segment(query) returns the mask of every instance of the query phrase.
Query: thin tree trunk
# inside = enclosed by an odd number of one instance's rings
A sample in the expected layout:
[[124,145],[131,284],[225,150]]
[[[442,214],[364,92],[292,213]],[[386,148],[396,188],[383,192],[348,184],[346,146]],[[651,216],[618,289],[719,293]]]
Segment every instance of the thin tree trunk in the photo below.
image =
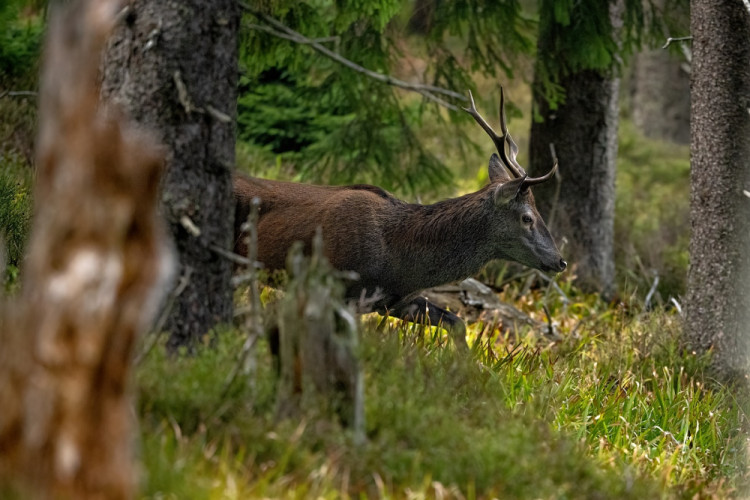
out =
[[642,52],[635,57],[632,74],[631,87],[632,118],[635,125],[646,137],[668,141],[680,144],[690,144],[690,76],[686,69],[687,62],[677,56],[659,48]]
[[97,75],[102,49],[119,7],[117,1],[75,1],[63,14],[55,10],[47,42],[40,100],[35,217],[20,298],[0,310],[0,483],[13,482],[20,498],[123,499],[133,497],[135,486],[132,444],[132,412],[129,395],[129,377],[133,348],[139,334],[150,325],[166,286],[171,264],[164,225],[158,215],[158,192],[164,155],[151,138],[126,127],[121,117],[100,108]]
[[231,244],[233,221],[233,199],[231,195],[231,173],[234,166],[235,129],[238,68],[238,31],[240,15],[237,2],[232,0],[169,2],[150,0],[134,0],[125,21],[113,36],[105,58],[102,91],[104,99],[120,103],[134,120],[156,131],[157,137],[169,147],[168,166],[163,188],[162,203],[179,254],[182,271],[192,270],[190,283],[178,298],[166,326],[171,333],[169,347],[189,345],[217,324],[231,320],[232,298],[230,283],[232,264],[211,250],[212,245],[228,250]]
[[430,33],[434,19],[435,11],[436,11],[440,0],[414,0],[412,10],[408,22],[408,29],[411,34],[425,36]]
[[553,164],[549,146],[553,143],[559,160],[559,181],[538,185],[534,189],[537,206],[553,234],[566,237],[567,243],[563,252],[565,258],[574,263],[579,285],[585,289],[611,295],[614,291],[614,227],[615,183],[617,144],[619,78],[611,77],[592,70],[585,70],[563,77],[559,83],[565,90],[566,102],[554,111],[538,92],[534,91],[534,107],[544,121],[532,123],[530,145],[530,175],[540,175],[548,171]]
[[692,60],[691,222],[690,265],[688,283],[686,337],[696,351],[715,350],[714,362],[719,373],[729,379],[736,375],[740,380],[747,372],[748,346],[750,330],[750,200],[742,191],[750,189],[750,24],[750,15],[740,1],[717,2],[702,0],[693,0],[691,4]]

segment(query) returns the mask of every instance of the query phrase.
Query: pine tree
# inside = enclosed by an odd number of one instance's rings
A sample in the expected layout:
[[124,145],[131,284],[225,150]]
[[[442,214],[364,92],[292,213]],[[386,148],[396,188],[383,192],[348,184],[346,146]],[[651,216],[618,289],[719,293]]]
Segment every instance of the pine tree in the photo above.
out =
[[[277,2],[264,6],[248,5],[241,59],[243,70],[239,111],[239,135],[242,140],[264,147],[294,164],[297,179],[331,183],[373,182],[385,188],[415,194],[445,184],[451,179],[449,170],[421,139],[416,131],[424,120],[435,120],[448,127],[451,121],[466,122],[469,118],[458,109],[467,90],[474,87],[469,70],[479,70],[496,76],[500,70],[511,77],[514,57],[531,51],[532,22],[523,15],[519,1],[462,0],[454,2],[433,2],[430,27],[420,40],[430,57],[423,84],[454,90],[453,95],[435,94],[453,109],[447,120],[434,100],[401,99],[400,90],[321,55],[305,43],[295,42],[279,25],[286,27],[310,40],[320,40],[322,45],[360,66],[384,75],[392,75],[401,55],[400,44],[407,29],[399,17],[405,6],[403,2],[373,1],[319,2],[314,8],[304,1]],[[448,40],[455,35],[466,39],[465,51],[456,54]]]
[[641,1],[600,1],[562,2],[543,0],[540,5],[539,37],[533,89],[534,121],[531,131],[530,148],[530,171],[533,176],[547,171],[552,163],[550,144],[554,145],[560,164],[558,184],[550,183],[537,189],[538,206],[543,216],[548,219],[553,233],[568,239],[567,257],[576,264],[579,285],[586,289],[601,292],[608,296],[614,292],[614,189],[617,142],[619,80],[620,61],[640,42],[646,19]]

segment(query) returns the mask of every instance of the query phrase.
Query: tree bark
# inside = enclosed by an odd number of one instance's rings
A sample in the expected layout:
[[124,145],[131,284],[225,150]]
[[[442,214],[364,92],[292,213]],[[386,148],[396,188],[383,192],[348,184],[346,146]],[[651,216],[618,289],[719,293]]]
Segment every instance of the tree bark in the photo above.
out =
[[750,26],[750,15],[740,1],[720,2],[693,0],[691,4],[692,59],[691,192],[691,220],[690,265],[688,279],[687,316],[685,332],[688,341],[696,351],[715,350],[714,365],[722,377],[742,379],[747,372],[748,345],[750,329],[750,200],[742,191],[750,189]]
[[126,126],[121,117],[100,107],[97,77],[101,53],[120,6],[118,1],[72,1],[63,15],[54,8],[48,35],[40,99],[40,123],[37,144],[37,180],[35,188],[35,213],[29,251],[24,267],[22,295],[10,304],[0,304],[0,489],[7,480],[18,488],[18,498],[125,499],[134,496],[135,480],[129,376],[134,345],[139,334],[150,325],[170,276],[171,261],[164,225],[158,214],[158,193],[164,155],[151,138]]
[[103,66],[102,97],[107,100],[119,103],[134,120],[156,131],[157,138],[168,146],[167,171],[163,186],[162,207],[178,251],[182,273],[191,269],[191,281],[177,300],[166,325],[171,334],[168,345],[172,348],[191,344],[218,323],[230,321],[232,312],[231,263],[217,256],[210,246],[230,250],[233,222],[233,206],[231,192],[231,176],[234,160],[238,65],[238,31],[240,15],[238,5],[234,0],[164,2],[153,0],[134,0],[124,22],[112,37]]
[[[548,172],[553,163],[549,145],[553,143],[560,162],[558,179],[533,187],[537,206],[554,235],[566,238],[568,242],[564,250],[565,258],[575,263],[578,284],[585,290],[601,292],[606,296],[614,294],[614,219],[618,116],[619,79],[593,70],[584,70],[561,77],[560,84],[565,90],[565,102],[554,111],[538,91],[540,82],[535,82],[533,100],[536,112],[544,120],[532,122],[530,144],[530,175],[535,176]],[[539,51],[547,50],[540,37]]]

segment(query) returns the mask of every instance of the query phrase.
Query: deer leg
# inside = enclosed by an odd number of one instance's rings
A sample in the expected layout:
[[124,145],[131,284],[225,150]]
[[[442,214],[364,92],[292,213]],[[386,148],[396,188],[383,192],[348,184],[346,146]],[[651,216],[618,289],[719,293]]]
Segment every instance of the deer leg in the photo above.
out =
[[446,330],[453,341],[457,349],[461,351],[468,351],[468,345],[466,341],[466,327],[464,321],[455,314],[432,303],[423,297],[419,296],[407,302],[400,302],[386,312],[390,315],[408,321],[416,323],[424,323],[425,319],[429,320],[429,324],[436,326],[440,325]]

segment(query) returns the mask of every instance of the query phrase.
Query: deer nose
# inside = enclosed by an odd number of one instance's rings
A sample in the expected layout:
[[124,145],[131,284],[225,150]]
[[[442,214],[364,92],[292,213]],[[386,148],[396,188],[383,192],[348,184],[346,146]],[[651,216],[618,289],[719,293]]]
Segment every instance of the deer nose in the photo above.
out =
[[560,270],[561,272],[565,270],[567,266],[566,260],[560,259],[559,266],[560,264]]

